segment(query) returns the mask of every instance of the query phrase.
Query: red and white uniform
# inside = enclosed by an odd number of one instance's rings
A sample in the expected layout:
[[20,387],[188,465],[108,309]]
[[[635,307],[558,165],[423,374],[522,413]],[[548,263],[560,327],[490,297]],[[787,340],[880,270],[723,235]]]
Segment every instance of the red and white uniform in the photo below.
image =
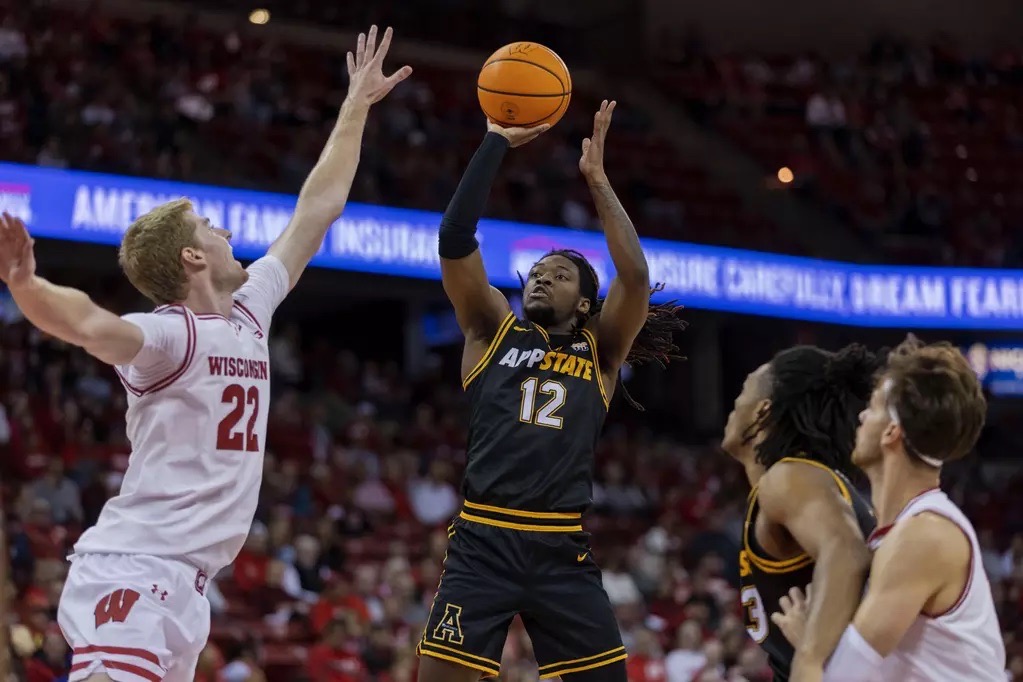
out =
[[1004,682],[1006,653],[997,618],[989,582],[983,566],[979,544],[973,526],[960,509],[940,489],[934,488],[911,500],[890,526],[877,529],[870,538],[869,545],[872,550],[878,547],[887,533],[901,520],[927,512],[945,517],[957,525],[970,542],[971,552],[969,577],[959,600],[946,612],[936,616],[919,615],[894,652],[884,658],[879,679],[903,682],[949,682],[953,680],[976,682]]
[[238,290],[230,317],[195,314],[181,305],[164,306],[151,313],[123,316],[143,330],[144,346],[131,364],[116,368],[128,394],[127,433],[133,448],[119,495],[106,504],[96,525],[85,532],[75,546],[71,568],[59,608],[58,620],[74,652],[71,682],[101,671],[117,681],[190,680],[209,631],[209,607],[204,595],[206,579],[233,561],[245,541],[255,512],[261,480],[270,394],[268,332],[272,314],[289,291],[289,274],[279,259],[268,255],[248,267],[249,280]]

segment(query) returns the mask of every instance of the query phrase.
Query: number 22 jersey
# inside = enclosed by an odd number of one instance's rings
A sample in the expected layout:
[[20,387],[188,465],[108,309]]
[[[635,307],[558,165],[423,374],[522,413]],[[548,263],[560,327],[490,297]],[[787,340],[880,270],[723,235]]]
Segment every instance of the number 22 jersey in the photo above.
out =
[[[757,497],[758,490],[755,485],[747,501],[746,519],[743,530],[740,566],[741,598],[746,629],[752,639],[763,648],[768,655],[770,665],[774,673],[774,682],[787,682],[794,650],[781,631],[773,627],[769,615],[780,610],[779,601],[793,586],[805,590],[812,580],[815,563],[806,553],[786,560],[778,560],[768,557],[756,541],[755,526],[759,508]],[[869,503],[864,499],[843,474],[815,461],[797,457],[786,457],[778,462],[797,462],[826,469],[832,476],[843,499],[851,505],[864,538],[869,537],[877,522]]]
[[268,334],[271,315],[289,291],[289,275],[281,261],[268,255],[248,267],[249,279],[235,294],[230,316],[196,314],[181,305],[162,306],[151,313],[125,315],[124,319],[138,326],[144,334],[143,347],[131,364],[115,368],[127,393],[126,431],[133,448],[119,494],[106,503],[96,525],[85,532],[74,547],[74,553],[140,554],[180,559],[212,575],[233,561],[245,541],[255,512],[262,474],[270,393]]

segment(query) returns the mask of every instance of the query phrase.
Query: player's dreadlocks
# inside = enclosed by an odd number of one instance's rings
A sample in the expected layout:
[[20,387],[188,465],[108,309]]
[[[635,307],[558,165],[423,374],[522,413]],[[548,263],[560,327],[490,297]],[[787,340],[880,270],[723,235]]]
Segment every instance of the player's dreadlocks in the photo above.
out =
[[[653,362],[663,368],[673,359],[678,360],[685,359],[677,353],[678,349],[673,340],[673,332],[685,330],[688,323],[677,316],[682,307],[675,300],[660,304],[650,304],[647,319],[634,341],[624,362],[632,366]],[[570,249],[556,249],[548,252],[542,257],[561,256],[575,263],[580,275],[580,291],[582,296],[591,301],[589,312],[578,316],[573,332],[578,333],[590,318],[600,313],[604,300],[598,297],[599,279],[595,269],[580,252]],[[635,408],[644,412],[643,406],[636,402],[622,384],[623,397]],[[662,284],[651,288],[651,295],[664,288]]]
[[785,457],[798,456],[816,461],[847,474],[852,474],[851,454],[855,445],[855,436],[859,421],[858,416],[870,400],[876,373],[886,364],[888,349],[873,353],[860,344],[852,344],[836,352],[829,352],[813,346],[797,346],[780,352],[770,362],[765,380],[769,382],[770,407],[752,423],[743,436],[747,444],[762,432],[765,438],[756,445],[756,460],[767,467]]

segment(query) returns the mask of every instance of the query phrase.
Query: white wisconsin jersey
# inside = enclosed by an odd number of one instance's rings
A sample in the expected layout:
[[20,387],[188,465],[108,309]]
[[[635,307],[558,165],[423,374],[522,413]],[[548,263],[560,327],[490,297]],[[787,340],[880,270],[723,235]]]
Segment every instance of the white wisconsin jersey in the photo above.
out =
[[883,660],[881,680],[896,680],[900,682],[949,682],[956,680],[975,682],[1004,682],[1006,653],[997,618],[989,581],[983,567],[979,545],[974,528],[963,512],[940,490],[935,487],[910,501],[891,526],[875,531],[870,540],[870,549],[876,549],[890,530],[901,520],[927,512],[945,517],[957,525],[969,540],[971,549],[970,568],[966,584],[958,601],[945,613],[933,616],[920,614],[905,635],[894,652]]
[[180,558],[211,575],[232,562],[243,545],[255,513],[262,474],[270,391],[269,353],[267,335],[272,314],[289,290],[289,276],[281,261],[268,255],[248,267],[249,280],[238,290],[230,317],[195,314],[181,305],[164,306],[151,313],[123,316],[143,330],[144,347],[130,365],[116,368],[128,394],[127,434],[133,448],[119,494],[107,502],[96,525],[85,532],[75,546],[75,553],[139,554]]

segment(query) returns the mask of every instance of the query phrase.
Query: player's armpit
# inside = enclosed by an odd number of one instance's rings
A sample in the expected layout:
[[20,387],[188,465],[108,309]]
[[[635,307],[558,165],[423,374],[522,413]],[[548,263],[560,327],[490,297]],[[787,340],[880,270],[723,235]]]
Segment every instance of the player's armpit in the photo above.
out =
[[886,537],[874,554],[867,593],[855,614],[854,625],[869,645],[882,656],[888,656],[894,651],[914,621],[921,613],[947,609],[951,604],[937,602],[941,600],[954,602],[955,595],[950,599],[945,593],[953,592],[958,595],[969,570],[970,548],[968,540],[952,521],[933,514],[922,514],[900,522]]
[[272,316],[276,309],[288,294],[293,284],[289,271],[280,259],[269,254],[250,265],[247,269],[249,277],[247,281],[234,295],[235,303],[244,317],[248,318],[265,333],[269,327]]
[[844,496],[833,474],[825,468],[799,462],[778,462],[764,475],[758,486],[758,500],[762,514],[771,521],[783,526],[798,544],[815,562],[813,585],[814,597],[809,606],[806,634],[796,653],[794,669],[806,665],[819,668],[836,647],[859,602],[870,561],[870,554],[851,505]]

